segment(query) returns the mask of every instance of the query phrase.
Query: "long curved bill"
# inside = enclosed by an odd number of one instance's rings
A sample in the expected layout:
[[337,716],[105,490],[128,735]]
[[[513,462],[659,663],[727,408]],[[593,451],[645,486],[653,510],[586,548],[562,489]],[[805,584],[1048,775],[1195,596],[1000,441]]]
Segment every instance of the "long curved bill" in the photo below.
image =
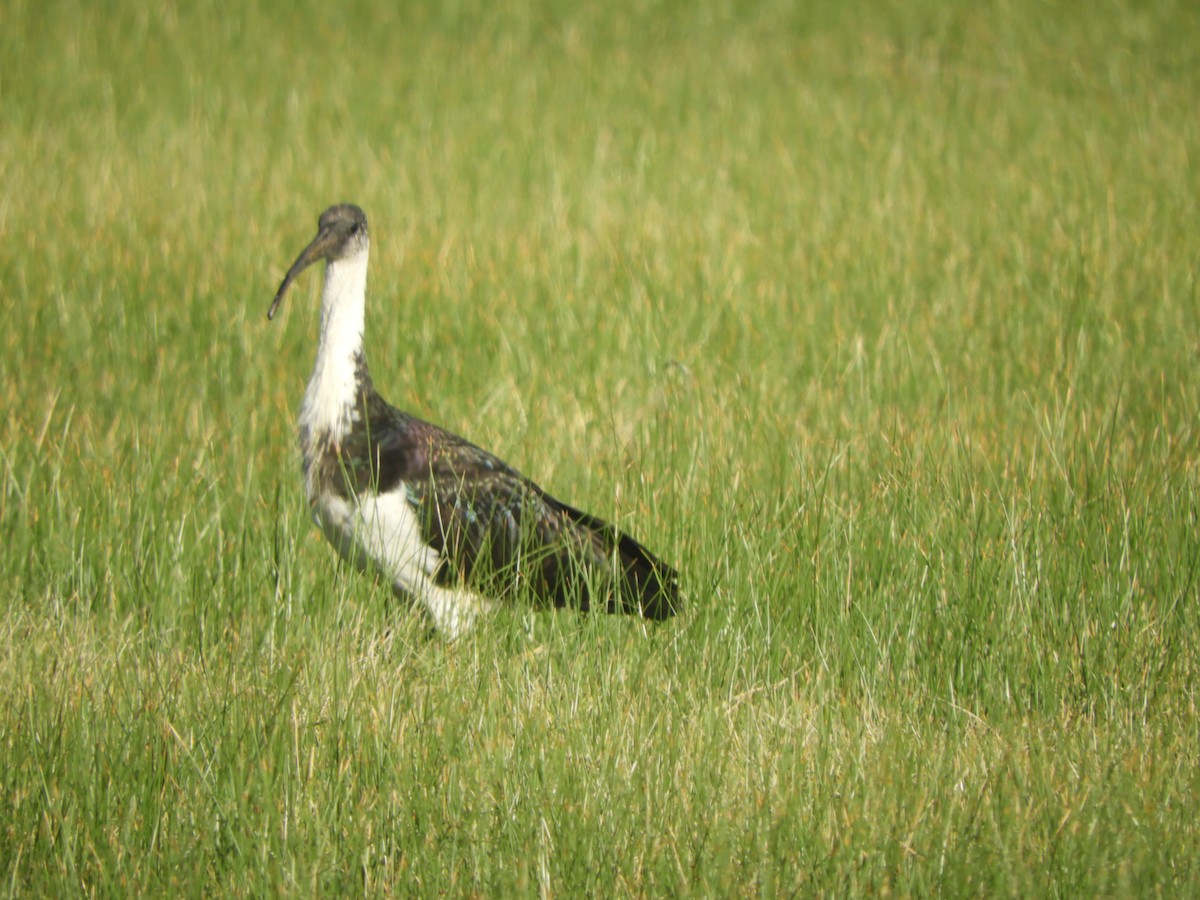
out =
[[272,320],[287,290],[300,273],[315,262],[326,257],[335,240],[333,229],[321,229],[313,240],[302,252],[289,269],[274,298],[267,312],[267,319]]

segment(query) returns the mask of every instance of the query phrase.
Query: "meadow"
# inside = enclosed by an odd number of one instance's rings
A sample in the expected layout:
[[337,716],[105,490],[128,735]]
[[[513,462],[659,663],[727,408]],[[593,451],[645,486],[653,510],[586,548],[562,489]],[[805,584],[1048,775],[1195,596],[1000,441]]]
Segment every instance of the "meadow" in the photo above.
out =
[[[1193,895],[1200,890],[1200,301],[1200,8],[1186,2],[988,3],[558,2],[146,3],[4,0],[0,45],[0,887],[7,895],[699,895]],[[271,324],[265,309],[324,207],[354,201],[370,215],[373,239],[366,342],[377,386],[394,403],[490,448],[565,500],[618,523],[680,568],[687,610],[672,622],[507,608],[452,645],[372,578],[343,569],[307,517],[293,423],[315,348],[320,275],[308,273]]]

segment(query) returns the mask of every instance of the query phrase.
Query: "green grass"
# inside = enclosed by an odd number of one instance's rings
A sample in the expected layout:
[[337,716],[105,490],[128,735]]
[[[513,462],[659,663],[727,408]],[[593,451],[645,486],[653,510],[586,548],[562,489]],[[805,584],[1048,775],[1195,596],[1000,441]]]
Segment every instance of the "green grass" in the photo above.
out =
[[[1190,3],[942,4],[555,3],[118,5],[11,1],[0,39],[0,876],[8,894],[700,894],[1192,895],[1200,888],[1200,435],[1199,14]],[[367,209],[374,237],[367,340],[376,381],[392,401],[488,445],[564,499],[619,522],[681,568],[689,609],[659,628],[629,619],[507,610],[451,647],[371,579],[341,570],[305,515],[292,425],[315,345],[317,274],[307,276],[273,325],[264,319],[273,291],[326,205],[347,199]]]

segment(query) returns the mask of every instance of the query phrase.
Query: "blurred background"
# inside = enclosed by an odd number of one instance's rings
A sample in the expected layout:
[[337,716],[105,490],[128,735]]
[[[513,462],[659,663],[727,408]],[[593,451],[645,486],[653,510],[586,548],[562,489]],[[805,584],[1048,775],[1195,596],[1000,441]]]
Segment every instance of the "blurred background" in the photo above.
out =
[[[426,861],[432,889],[520,890],[753,891],[763,870],[798,890],[1047,890],[1111,892],[1193,878],[1195,776],[1169,763],[1196,759],[1197,415],[1200,395],[1197,269],[1200,9],[1189,3],[844,3],[730,2],[96,3],[3,1],[0,40],[0,586],[8,658],[0,667],[9,763],[7,874],[34,890],[138,883],[145,889],[374,884],[357,859]],[[373,230],[366,341],[376,385],[391,402],[488,447],[567,501],[621,524],[683,570],[689,614],[648,637],[627,623],[513,616],[495,647],[457,655],[430,647],[378,586],[338,571],[304,510],[293,423],[315,350],[319,275],[307,274],[272,324],[264,316],[276,288],[328,204],[360,204]],[[586,751],[644,725],[663,779],[631,787],[621,767],[572,783],[576,754],[559,759],[568,811],[548,826],[533,813],[478,820],[516,848],[549,836],[590,860],[617,841],[616,868],[590,882],[552,853],[526,883],[482,856],[459,882],[453,847],[407,842],[408,858],[379,851],[371,836],[407,808],[451,828],[439,799],[381,785],[397,770],[419,785],[450,777],[465,808],[488,807],[494,783],[545,800],[538,753],[507,733],[531,683],[538,688],[522,720],[544,746]],[[597,828],[607,804],[675,836],[652,846]],[[408,714],[457,737],[465,769],[408,740]],[[285,874],[213,863],[265,833]],[[593,686],[594,728],[557,706],[562,681]],[[279,776],[264,788],[252,753],[231,735],[262,732]],[[1081,721],[1070,770],[1049,763],[1065,723]],[[522,656],[527,629],[553,629],[544,669]],[[307,834],[284,825],[296,801],[329,811]],[[365,723],[373,739],[332,740],[314,722]],[[380,779],[373,792],[340,781],[342,759]],[[451,699],[475,695],[487,739]],[[732,754],[734,774],[705,770],[713,748]],[[179,793],[154,793],[164,758]],[[195,855],[184,850],[189,828],[208,835]],[[727,813],[700,836],[714,803]]]

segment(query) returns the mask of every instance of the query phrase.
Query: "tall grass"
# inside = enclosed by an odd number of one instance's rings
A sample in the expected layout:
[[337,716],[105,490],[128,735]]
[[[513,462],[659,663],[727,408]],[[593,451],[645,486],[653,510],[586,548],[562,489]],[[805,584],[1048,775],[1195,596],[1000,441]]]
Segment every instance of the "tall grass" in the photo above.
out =
[[[0,398],[0,875],[9,894],[295,892],[395,894],[1193,893],[1200,881],[1197,595],[1200,590],[1200,326],[1197,314],[1199,15],[1187,4],[686,4],[268,4],[106,5],[12,1],[0,33]],[[366,208],[374,234],[367,342],[376,381],[390,400],[490,447],[564,499],[617,521],[683,570],[687,613],[657,628],[627,618],[506,610],[453,646],[428,637],[426,622],[370,578],[342,570],[305,517],[292,422],[314,348],[316,275],[270,326],[263,315],[279,279],[327,204],[344,199]]]

